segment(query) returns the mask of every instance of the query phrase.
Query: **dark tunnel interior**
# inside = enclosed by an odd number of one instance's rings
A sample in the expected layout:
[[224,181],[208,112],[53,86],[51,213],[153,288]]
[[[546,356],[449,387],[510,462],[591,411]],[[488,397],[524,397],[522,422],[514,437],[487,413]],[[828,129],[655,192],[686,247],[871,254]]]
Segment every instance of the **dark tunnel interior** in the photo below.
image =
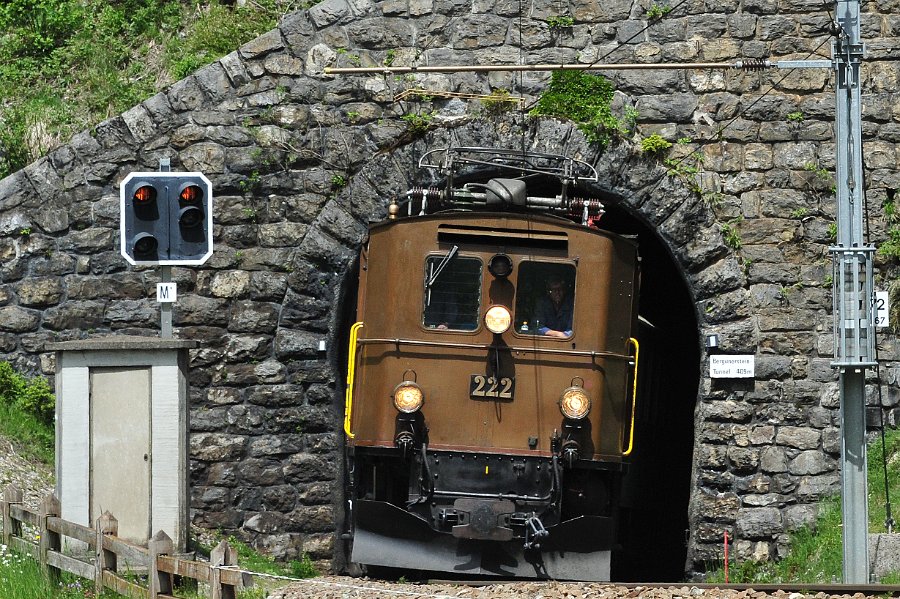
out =
[[635,446],[624,485],[625,506],[621,526],[623,547],[613,558],[612,580],[628,582],[671,582],[683,580],[686,560],[690,484],[694,435],[694,409],[698,390],[700,367],[699,333],[693,303],[677,264],[656,233],[645,224],[607,201],[606,212],[599,223],[600,227],[617,233],[637,236],[642,260],[642,271],[639,313],[650,325],[642,323],[638,337],[641,343],[637,417],[635,425]]

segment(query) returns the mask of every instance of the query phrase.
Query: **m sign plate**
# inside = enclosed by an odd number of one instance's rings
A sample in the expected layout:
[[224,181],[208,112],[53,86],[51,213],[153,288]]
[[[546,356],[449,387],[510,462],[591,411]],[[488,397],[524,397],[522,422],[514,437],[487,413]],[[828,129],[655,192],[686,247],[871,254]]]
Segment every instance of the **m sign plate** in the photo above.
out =
[[174,303],[177,299],[177,287],[175,282],[166,282],[162,283],[157,283],[157,302],[162,303]]

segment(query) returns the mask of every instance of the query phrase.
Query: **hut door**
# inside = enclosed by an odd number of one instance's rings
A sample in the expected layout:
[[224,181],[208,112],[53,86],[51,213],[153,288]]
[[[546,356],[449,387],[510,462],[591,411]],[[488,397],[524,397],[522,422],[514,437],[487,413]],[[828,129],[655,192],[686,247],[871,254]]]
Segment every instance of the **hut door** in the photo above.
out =
[[118,519],[118,536],[143,544],[150,535],[150,381],[151,369],[147,367],[127,368],[95,368],[91,370],[91,449],[90,512],[92,524],[106,510]]

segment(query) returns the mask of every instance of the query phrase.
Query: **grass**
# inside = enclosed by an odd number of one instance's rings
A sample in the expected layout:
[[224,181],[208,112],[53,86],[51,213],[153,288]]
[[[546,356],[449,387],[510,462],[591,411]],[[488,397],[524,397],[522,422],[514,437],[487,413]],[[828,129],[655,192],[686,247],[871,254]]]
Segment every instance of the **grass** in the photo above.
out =
[[[11,551],[5,546],[0,545],[0,597],[7,599],[119,599],[123,596],[106,589],[99,595],[95,594],[93,582],[63,572],[60,582],[54,583],[44,576],[37,562],[30,557]],[[185,584],[174,589],[175,596],[181,599],[204,599],[209,596],[207,592],[199,592],[195,584]],[[266,591],[261,588],[251,588],[237,592],[238,599],[265,599]],[[146,586],[146,579],[139,583]]]
[[[106,590],[99,596],[95,595],[93,582],[64,573],[58,583],[51,582],[43,574],[37,562],[30,557],[11,551],[6,545],[0,545],[0,599],[109,599],[121,597],[111,591]],[[238,562],[243,570],[301,578],[319,575],[306,555],[301,561],[285,565],[277,563],[233,538],[229,538],[229,543],[238,550]],[[199,589],[195,580],[183,578],[173,594],[180,599],[206,599],[208,591]],[[265,586],[260,585],[237,592],[238,599],[263,599],[268,595]],[[145,587],[147,580],[135,581]]]
[[11,440],[18,446],[20,455],[51,465],[54,463],[55,436],[54,428],[55,398],[47,380],[40,376],[28,378],[15,371],[8,362],[2,361],[0,365],[0,434]]
[[[13,552],[4,545],[0,545],[0,596],[4,599],[91,599],[96,597],[93,591],[93,583],[70,575],[64,575],[59,583],[54,584],[43,575],[37,562],[29,557]],[[110,593],[103,593],[100,597],[105,598],[120,597]]]
[[[780,561],[760,563],[752,561],[731,563],[729,581],[737,583],[826,583],[842,579],[842,556],[841,504],[840,495],[821,501],[815,530],[805,527],[791,534],[790,553]],[[880,438],[869,445],[868,454],[869,531],[873,533],[886,532],[885,488],[884,463]],[[900,429],[888,429],[885,434],[889,484],[893,516],[898,514],[897,509],[900,504]],[[706,577],[709,582],[724,582],[724,571],[721,565]],[[900,579],[900,573],[885,576],[881,582],[895,585]]]
[[25,412],[16,406],[0,403],[0,435],[9,439],[16,445],[17,452],[24,457],[37,460],[45,464],[53,465],[55,453],[55,433],[53,427],[42,422],[32,415]]
[[304,554],[301,560],[294,560],[288,563],[277,562],[270,557],[258,552],[235,537],[231,536],[226,540],[230,546],[237,550],[239,563],[243,569],[259,573],[298,578],[310,578],[320,575],[308,555]]
[[241,6],[228,6],[214,0],[6,0],[0,6],[0,91],[0,178],[12,173],[66,141],[74,134],[123,112],[204,65],[210,63],[276,26],[279,16],[315,3],[296,0],[256,0]]

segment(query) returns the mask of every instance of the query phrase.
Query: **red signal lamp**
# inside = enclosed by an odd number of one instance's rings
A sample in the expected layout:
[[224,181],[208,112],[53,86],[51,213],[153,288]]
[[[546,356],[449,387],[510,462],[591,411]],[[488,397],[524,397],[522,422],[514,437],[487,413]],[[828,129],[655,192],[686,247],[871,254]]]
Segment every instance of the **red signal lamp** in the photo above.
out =
[[193,204],[199,202],[203,196],[203,191],[198,185],[188,185],[182,189],[179,195],[179,201],[184,204]]
[[150,185],[144,185],[137,188],[134,192],[132,200],[136,205],[147,205],[153,202],[156,198],[156,189]]

